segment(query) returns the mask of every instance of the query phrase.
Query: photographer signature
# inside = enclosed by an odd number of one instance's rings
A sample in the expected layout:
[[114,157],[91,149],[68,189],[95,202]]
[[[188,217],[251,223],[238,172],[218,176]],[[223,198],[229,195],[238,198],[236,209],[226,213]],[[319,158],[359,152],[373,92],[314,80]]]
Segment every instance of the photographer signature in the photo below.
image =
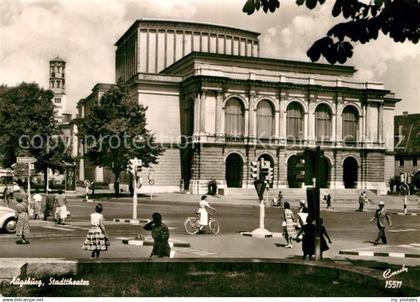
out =
[[404,272],[408,272],[408,268],[405,267],[405,265],[403,265],[402,268],[393,272],[392,271],[391,269],[388,269],[383,272],[383,277],[384,279],[388,279],[392,277],[402,273]]

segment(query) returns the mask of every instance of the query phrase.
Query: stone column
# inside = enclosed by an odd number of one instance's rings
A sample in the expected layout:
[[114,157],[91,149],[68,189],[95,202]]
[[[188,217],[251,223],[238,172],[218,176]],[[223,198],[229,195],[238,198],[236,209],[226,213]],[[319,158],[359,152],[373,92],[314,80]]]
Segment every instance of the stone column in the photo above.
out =
[[249,137],[250,131],[250,125],[249,118],[250,112],[250,108],[246,109],[245,108],[244,121],[244,135],[245,137]]
[[378,143],[383,144],[384,140],[383,142],[383,104],[379,104],[378,107]]
[[337,145],[342,145],[343,138],[342,137],[342,130],[343,132],[342,125],[342,114],[343,106],[340,98],[338,102],[337,101],[336,120],[336,127],[335,140]]
[[216,102],[215,121],[215,126],[216,136],[220,136],[223,134],[224,130],[222,127],[222,120],[224,120],[223,115],[223,110],[222,108],[223,104],[222,93],[219,91],[217,91],[216,94]]
[[255,96],[256,98],[255,92],[251,92],[249,95],[249,106],[250,110],[249,129],[249,135],[252,140],[255,140],[257,136],[257,115],[256,117],[257,112],[255,106]]
[[308,119],[307,132],[308,136],[305,137],[305,141],[306,139],[310,144],[314,144],[316,140],[315,137],[315,108],[316,104],[310,101],[308,101]]
[[164,67],[166,68],[168,66],[167,63],[167,29],[165,29],[164,40]]
[[336,121],[337,123],[336,118],[337,115],[335,111],[332,115],[332,134],[330,139],[333,140],[335,140],[336,136]]
[[159,30],[157,29],[156,28],[156,32],[155,47],[155,73],[159,72],[158,71],[158,66],[159,54],[158,50],[159,52],[158,38],[159,34]]
[[205,117],[206,111],[205,109],[206,105],[205,101],[206,97],[206,92],[202,91],[200,97],[200,134],[204,132],[204,133],[206,132],[205,123]]
[[147,51],[146,56],[146,72],[149,73],[149,62],[150,50],[149,52],[150,46],[150,40],[149,29],[147,29],[146,32],[146,53]]
[[199,135],[201,130],[200,126],[201,124],[201,114],[200,116],[201,110],[201,96],[197,94],[197,95],[194,102],[195,102],[194,109],[194,135]]
[[274,135],[276,140],[278,140],[280,137],[280,108],[279,110],[275,110],[274,123]]
[[308,112],[304,112],[304,139],[305,141],[308,140],[309,136],[309,128],[308,130],[309,122],[309,116]]
[[286,133],[287,123],[287,111],[286,102],[283,97],[284,96],[280,95],[279,103],[280,113],[280,119],[279,128],[280,138],[286,140],[287,132]]

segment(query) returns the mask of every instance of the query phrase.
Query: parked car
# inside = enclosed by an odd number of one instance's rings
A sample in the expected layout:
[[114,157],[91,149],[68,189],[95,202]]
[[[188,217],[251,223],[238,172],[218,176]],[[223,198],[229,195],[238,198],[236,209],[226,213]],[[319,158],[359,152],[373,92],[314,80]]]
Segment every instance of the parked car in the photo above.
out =
[[0,229],[1,229],[6,232],[11,233],[15,232],[16,230],[16,223],[15,210],[12,209],[7,207],[0,206]]

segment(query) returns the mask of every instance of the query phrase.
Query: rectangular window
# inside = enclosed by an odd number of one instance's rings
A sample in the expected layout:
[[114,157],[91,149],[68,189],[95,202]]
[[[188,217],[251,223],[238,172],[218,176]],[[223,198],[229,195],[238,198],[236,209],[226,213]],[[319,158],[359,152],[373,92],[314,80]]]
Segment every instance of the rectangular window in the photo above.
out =
[[60,104],[61,103],[61,99],[59,98],[55,98],[54,101],[56,104]]
[[417,167],[417,158],[413,158],[412,161],[412,163],[413,167]]
[[404,167],[404,159],[400,159],[399,162],[400,167]]

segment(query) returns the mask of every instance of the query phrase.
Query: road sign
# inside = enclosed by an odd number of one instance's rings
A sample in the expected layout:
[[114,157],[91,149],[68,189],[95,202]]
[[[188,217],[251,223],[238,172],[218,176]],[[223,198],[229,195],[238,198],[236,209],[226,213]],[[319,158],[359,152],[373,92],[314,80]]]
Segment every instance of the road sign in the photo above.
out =
[[17,157],[17,163],[34,163],[38,160],[36,158],[32,157]]
[[264,193],[266,186],[266,182],[261,180],[257,180],[253,182],[258,195],[260,201],[262,201],[264,197]]
[[14,172],[15,176],[20,177],[28,177],[28,170],[31,170],[30,171],[30,176],[32,176],[36,175],[36,173],[33,164],[30,164],[30,169],[28,169],[28,163],[17,163],[12,165],[14,169]]

